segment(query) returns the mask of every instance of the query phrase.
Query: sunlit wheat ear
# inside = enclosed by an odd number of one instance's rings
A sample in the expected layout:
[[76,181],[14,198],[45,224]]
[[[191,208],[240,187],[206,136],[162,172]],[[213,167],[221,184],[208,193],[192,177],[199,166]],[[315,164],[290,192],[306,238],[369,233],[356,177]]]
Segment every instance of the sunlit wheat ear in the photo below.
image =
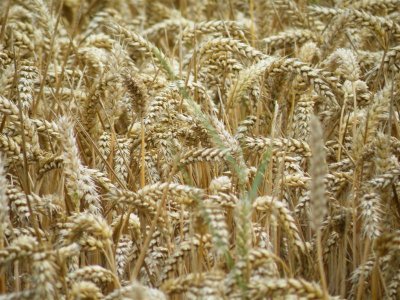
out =
[[100,266],[95,265],[83,267],[69,274],[68,275],[68,280],[71,285],[75,282],[80,282],[84,281],[91,282],[95,284],[99,287],[105,287],[108,285],[113,283],[115,279],[114,274],[110,271]]
[[306,93],[301,95],[299,100],[296,105],[294,113],[294,117],[292,128],[293,126],[293,138],[307,141],[309,140],[310,130],[310,121],[313,110],[314,103],[311,93]]
[[148,287],[141,284],[137,282],[133,282],[119,289],[116,289],[103,298],[106,300],[113,300],[130,298],[147,299],[155,299],[166,300],[167,298],[166,294],[158,289]]
[[361,71],[358,62],[356,54],[352,50],[348,49],[339,48],[328,57],[324,62],[324,64],[331,65],[337,65],[336,72],[340,75],[353,82],[357,81],[360,77]]
[[28,259],[28,260],[32,259],[32,255],[38,251],[39,247],[38,243],[34,237],[26,236],[22,236],[17,238],[6,248],[1,252],[0,257],[0,266],[3,267],[12,262],[16,260],[23,259]]
[[390,141],[388,136],[380,132],[378,132],[376,140],[377,153],[376,151],[377,156],[375,161],[376,171],[377,174],[380,174],[384,173],[390,169],[393,164],[395,164],[395,161],[393,160],[392,153],[390,150]]
[[257,117],[251,115],[246,118],[246,119],[239,123],[237,129],[236,127],[235,139],[239,140],[240,141],[246,136],[250,133],[251,130],[254,126],[257,120]]
[[137,114],[140,121],[144,118],[147,111],[148,101],[148,94],[147,89],[145,85],[138,77],[133,74],[125,74],[124,82],[127,88],[127,90],[134,110]]
[[173,254],[166,261],[163,267],[162,274],[160,277],[161,281],[162,282],[173,275],[179,268],[179,264],[182,263],[186,255],[190,252],[193,245],[192,246],[190,242],[183,241],[185,242],[181,242],[179,248],[175,249]]
[[299,45],[308,42],[317,40],[317,36],[312,31],[308,30],[302,30],[298,29],[294,30],[290,30],[281,32],[279,34],[267,37],[262,40],[262,44],[268,52],[274,52],[274,51],[288,46],[292,46],[296,44]]
[[233,38],[238,39],[245,40],[245,35],[248,30],[245,24],[242,24],[236,21],[211,21],[209,22],[202,22],[191,25],[186,27],[182,34],[182,39],[186,42],[191,43],[195,37],[199,38],[202,35],[217,33],[222,33],[222,34],[231,36]]
[[123,138],[118,138],[116,142],[116,145],[117,149],[115,149],[114,163],[114,167],[115,173],[122,182],[126,183],[128,178],[129,171],[128,170],[131,161],[130,157],[131,151],[132,140]]
[[87,132],[91,133],[96,129],[97,119],[96,115],[100,106],[101,99],[104,95],[104,83],[100,82],[100,83],[96,84],[93,91],[89,95],[89,96],[85,98],[83,103],[82,120],[82,124]]
[[215,203],[212,198],[210,199],[205,199],[202,204],[202,207],[200,207],[201,213],[205,223],[209,226],[209,230],[212,236],[212,241],[215,246],[215,250],[217,255],[221,256],[225,254],[224,252],[226,251],[229,244],[229,233],[226,222],[226,218],[223,210],[219,203]]
[[[334,38],[334,35],[338,28],[345,26],[347,24],[358,24],[362,23],[367,28],[375,32],[378,38],[383,38],[386,33],[393,30],[395,36],[397,35],[399,29],[398,25],[391,21],[384,18],[375,16],[364,11],[357,10],[353,9],[339,9],[335,10],[330,10],[329,13],[336,17],[332,20],[330,28],[324,32],[323,36],[326,50],[332,49],[332,46],[327,46],[330,39]],[[335,37],[339,38],[340,36]]]
[[324,294],[320,286],[316,283],[308,282],[304,280],[288,279],[274,279],[276,280],[271,280],[256,282],[250,285],[249,290],[250,290],[249,294],[252,298],[257,299],[262,299],[267,295],[271,297],[285,296],[294,295],[294,296],[309,299],[323,299]]
[[167,295],[177,295],[188,292],[192,294],[192,298],[200,297],[215,296],[214,292],[218,294],[218,289],[221,289],[220,293],[223,292],[223,286],[220,284],[223,278],[221,272],[209,272],[205,273],[194,273],[183,276],[173,279],[169,280],[162,285],[161,288]]
[[80,281],[82,282],[77,282],[72,285],[70,292],[71,299],[78,300],[78,299],[99,300],[104,298],[104,296],[102,293],[100,288],[93,283],[89,281]]
[[388,300],[389,299],[394,299],[398,298],[399,292],[400,281],[400,277],[399,274],[395,274],[397,275],[394,275],[390,282],[388,286],[387,293]]
[[34,299],[50,299],[54,297],[56,293],[56,287],[58,279],[56,270],[56,266],[55,262],[48,258],[45,253],[37,253],[33,255],[32,269],[33,273],[33,281],[35,286],[36,286]]
[[289,139],[283,138],[276,138],[272,139],[267,137],[260,137],[254,138],[248,137],[244,139],[244,147],[250,151],[262,153],[270,147],[272,147],[273,152],[283,148],[288,152],[292,152],[304,156],[310,156],[311,154],[310,146],[307,141],[288,138]]
[[73,210],[77,212],[81,205],[80,201],[85,201],[87,205],[87,208],[91,213],[98,214],[101,209],[97,192],[94,184],[90,175],[87,171],[87,168],[82,165],[79,155],[79,150],[77,146],[72,124],[73,123],[66,118],[60,118],[59,123],[60,137],[62,144],[64,163],[64,172],[66,176],[66,186],[73,205]]
[[68,230],[64,234],[64,243],[71,243],[76,242],[85,248],[89,250],[100,249],[107,249],[111,242],[111,237],[112,233],[109,226],[105,220],[100,216],[96,216],[86,213],[80,213],[71,216],[68,223],[66,225]]
[[376,93],[373,100],[366,113],[363,117],[359,127],[358,128],[355,137],[353,141],[353,156],[357,159],[359,158],[363,149],[365,145],[371,142],[373,135],[377,132],[380,122],[388,118],[388,114],[389,104],[392,86],[393,83],[387,83],[384,88]]
[[41,39],[42,37],[42,46],[46,52],[50,51],[50,46],[55,24],[55,20],[46,2],[42,0],[32,0],[27,3],[26,7],[35,12],[35,17],[40,29],[42,34]]
[[11,207],[11,211],[15,213],[17,216],[17,220],[23,224],[26,224],[31,214],[29,211],[29,209],[27,201],[27,196],[18,188],[12,188],[9,186],[6,190],[6,194]]
[[291,214],[289,210],[283,202],[279,200],[269,196],[263,196],[265,197],[260,197],[255,200],[253,204],[253,208],[261,212],[265,211],[271,213],[275,213],[277,217],[283,226],[285,232],[289,237],[292,243],[296,246],[296,250],[302,252],[306,250],[303,242],[300,236],[299,231],[294,219]]
[[297,55],[300,60],[306,63],[313,64],[321,59],[322,54],[317,43],[312,41],[308,41],[303,45],[300,48]]
[[129,257],[133,254],[134,250],[134,244],[132,240],[131,240],[129,236],[125,235],[126,236],[122,236],[118,242],[116,250],[115,258],[117,266],[117,270],[119,278],[123,278],[126,272],[126,268],[129,262]]
[[155,46],[147,40],[138,34],[134,32],[128,30],[122,26],[116,23],[112,23],[107,25],[107,30],[109,30],[114,36],[119,38],[130,47],[141,52],[145,55],[154,59],[162,71],[163,70],[169,77],[173,77],[173,71],[170,66],[167,58],[165,54]]
[[250,251],[249,256],[249,260],[251,264],[252,276],[256,281],[259,278],[273,278],[278,276],[278,270],[276,262],[274,260],[274,255],[271,251],[264,249],[259,248],[255,248]]
[[361,212],[361,216],[364,224],[363,229],[363,235],[373,240],[377,238],[381,235],[382,231],[383,212],[381,206],[381,199],[378,194],[374,193],[368,193],[364,195],[361,201],[360,208]]
[[63,147],[64,165],[64,172],[66,176],[66,184],[69,195],[71,198],[73,206],[73,210],[78,211],[79,207],[79,201],[83,195],[79,182],[81,178],[81,174],[80,171],[83,167],[80,161],[78,148],[76,144],[75,137],[73,130],[72,122],[65,118],[61,118],[58,125],[60,131],[61,145]]
[[30,61],[26,61],[21,64],[18,71],[19,75],[17,86],[18,92],[18,97],[20,97],[21,103],[25,112],[31,107],[33,99],[34,91],[34,86],[38,81],[38,71],[36,67]]
[[329,77],[324,75],[326,74],[323,71],[316,69],[302,62],[297,59],[291,58],[286,59],[276,60],[275,61],[268,70],[272,73],[292,72],[299,75],[305,81],[312,85],[316,93],[330,101],[330,105],[337,106],[337,101],[335,96],[332,90],[332,85],[334,88],[335,82],[331,81]]
[[[204,60],[213,52],[219,53],[218,52],[228,51],[240,57],[248,59],[251,61],[258,62],[264,59],[268,58],[268,56],[260,51],[243,42],[229,38],[217,38],[205,42],[199,46],[198,55],[199,59]],[[190,62],[189,61],[185,62],[185,64]]]
[[312,24],[310,19],[307,19],[307,16],[301,11],[301,7],[297,5],[295,1],[287,0],[273,0],[272,2],[275,9],[279,10],[282,15],[287,20],[285,20],[291,24],[295,23],[297,27],[306,27]]
[[236,103],[240,101],[247,89],[251,87],[257,77],[259,77],[265,72],[275,59],[276,58],[268,57],[255,64],[250,67],[240,72],[238,78],[231,87],[228,93],[227,105],[232,106],[236,105]]
[[195,148],[186,152],[182,157],[179,162],[181,166],[192,164],[198,162],[205,161],[212,162],[221,161],[227,158],[231,152],[232,151],[228,148],[223,149],[219,148]]
[[384,11],[388,14],[390,14],[395,9],[398,2],[397,0],[390,0],[385,2],[375,1],[359,2],[351,3],[351,7],[355,8],[356,9],[368,11],[374,13],[374,12],[378,13],[380,10]]
[[211,182],[209,186],[209,189],[211,193],[224,192],[228,192],[230,191],[232,187],[232,183],[231,179],[227,176],[219,176],[221,177],[214,178]]

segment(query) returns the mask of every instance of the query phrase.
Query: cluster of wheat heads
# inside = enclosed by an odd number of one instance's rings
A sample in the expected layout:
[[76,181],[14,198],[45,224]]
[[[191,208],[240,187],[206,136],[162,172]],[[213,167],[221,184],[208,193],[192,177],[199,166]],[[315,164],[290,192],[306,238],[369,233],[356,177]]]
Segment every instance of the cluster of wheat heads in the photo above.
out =
[[0,8],[0,299],[297,299],[398,299],[400,283],[400,139],[399,113],[400,95],[400,0],[327,1],[257,0],[96,0],[3,0]]

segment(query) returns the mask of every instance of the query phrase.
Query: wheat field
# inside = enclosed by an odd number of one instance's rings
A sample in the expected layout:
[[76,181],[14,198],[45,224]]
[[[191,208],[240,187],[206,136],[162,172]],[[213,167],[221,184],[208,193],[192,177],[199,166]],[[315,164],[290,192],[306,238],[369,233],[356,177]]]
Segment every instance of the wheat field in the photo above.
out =
[[103,299],[107,300],[126,299],[400,299],[400,71],[400,0],[321,1],[283,0],[2,0],[0,8],[0,300],[29,299]]

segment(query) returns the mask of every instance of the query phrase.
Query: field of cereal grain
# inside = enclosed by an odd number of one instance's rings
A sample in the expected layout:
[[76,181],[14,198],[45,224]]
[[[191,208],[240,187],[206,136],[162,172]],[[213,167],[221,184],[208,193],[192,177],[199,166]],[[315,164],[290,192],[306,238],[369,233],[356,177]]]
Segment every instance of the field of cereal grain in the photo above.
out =
[[242,299],[400,299],[400,275],[400,0],[113,0],[1,0],[0,5],[0,300],[35,299],[73,300]]

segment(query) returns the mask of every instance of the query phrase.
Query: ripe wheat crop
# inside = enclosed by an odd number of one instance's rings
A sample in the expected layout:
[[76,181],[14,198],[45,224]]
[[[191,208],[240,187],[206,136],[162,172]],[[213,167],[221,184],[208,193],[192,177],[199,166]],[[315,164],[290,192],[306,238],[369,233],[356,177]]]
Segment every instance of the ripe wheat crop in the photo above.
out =
[[88,300],[147,299],[400,299],[400,0],[201,0],[2,0],[0,4],[0,300],[27,299]]

